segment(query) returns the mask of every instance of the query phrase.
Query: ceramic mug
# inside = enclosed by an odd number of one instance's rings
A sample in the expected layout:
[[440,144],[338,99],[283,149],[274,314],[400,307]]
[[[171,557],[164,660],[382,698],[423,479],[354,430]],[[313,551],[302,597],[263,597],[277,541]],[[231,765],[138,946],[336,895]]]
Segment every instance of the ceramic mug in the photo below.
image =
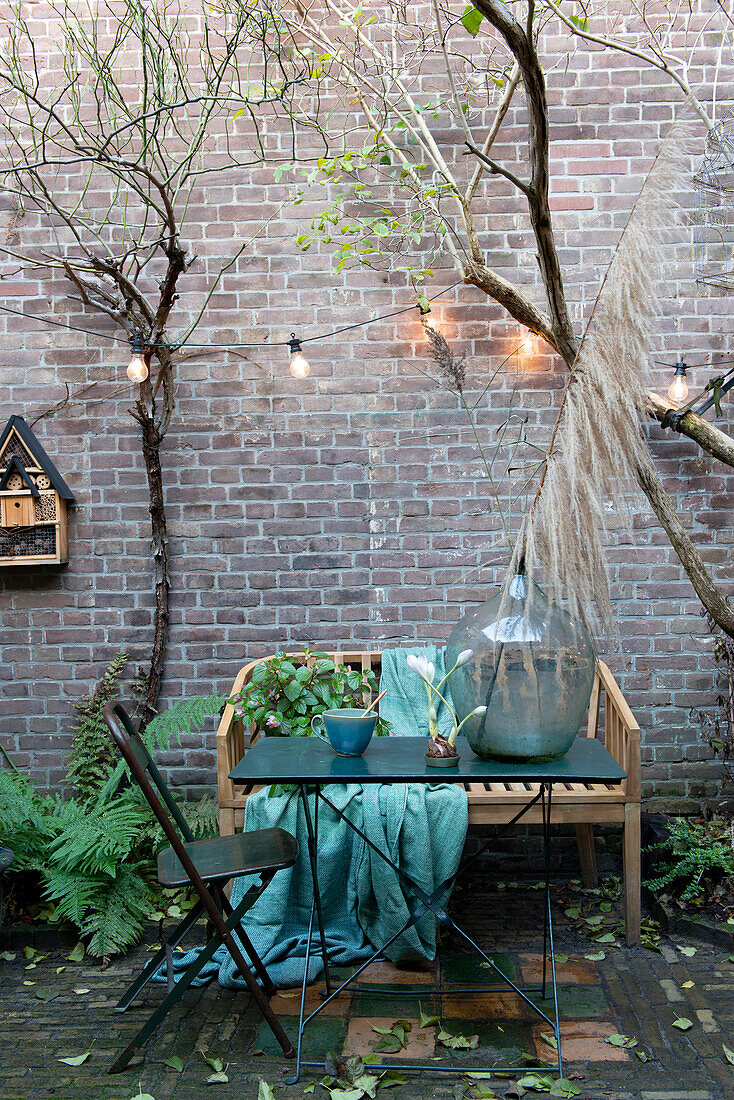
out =
[[[329,710],[320,715],[316,715],[311,721],[311,729],[316,736],[330,744],[334,751],[343,756],[359,756],[365,751],[372,737],[378,718],[377,714],[364,715],[363,709],[344,709]],[[317,728],[317,723],[322,723],[325,730],[326,737]]]

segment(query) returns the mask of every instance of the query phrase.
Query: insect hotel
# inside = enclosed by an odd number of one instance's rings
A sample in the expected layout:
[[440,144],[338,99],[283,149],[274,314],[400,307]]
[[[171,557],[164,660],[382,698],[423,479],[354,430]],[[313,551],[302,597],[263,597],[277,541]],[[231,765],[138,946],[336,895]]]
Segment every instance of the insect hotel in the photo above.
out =
[[15,415],[9,419],[0,437],[0,566],[48,564],[59,564],[68,561],[67,520],[67,504],[74,501],[73,494],[30,428],[22,417]]

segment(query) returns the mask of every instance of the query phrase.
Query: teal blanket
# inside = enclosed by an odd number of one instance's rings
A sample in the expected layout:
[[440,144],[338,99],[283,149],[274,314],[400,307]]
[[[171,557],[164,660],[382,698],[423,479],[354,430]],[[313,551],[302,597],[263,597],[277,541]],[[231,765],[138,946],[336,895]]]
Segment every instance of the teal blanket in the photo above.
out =
[[[456,872],[464,844],[468,818],[466,794],[459,784],[331,784],[324,788],[324,796],[362,830],[372,843],[428,893]],[[320,801],[318,862],[327,944],[334,965],[345,965],[366,959],[398,930],[408,917],[408,907],[398,875],[326,805]],[[312,888],[303,805],[296,791],[270,799],[265,789],[247,799],[244,831],[279,826],[298,838],[300,854],[293,868],[278,872],[267,889],[243,918],[243,925],[277,986],[282,988],[299,984],[303,977]],[[422,733],[421,723],[426,712],[425,691],[419,678],[388,656],[387,673],[384,653],[381,687],[389,687],[380,712],[392,722],[395,734]],[[394,942],[387,954],[392,961],[436,956],[435,917],[426,914]],[[228,953],[223,947],[202,971],[200,982],[217,976],[221,985],[230,988],[245,987]],[[315,980],[323,970],[320,953],[311,951],[308,980]],[[236,906],[253,879],[236,880],[231,901]],[[176,972],[180,972],[195,955],[191,952],[175,956]],[[432,647],[423,647],[422,651],[433,661]],[[424,697],[413,693],[414,680]],[[313,818],[314,795],[308,797]]]

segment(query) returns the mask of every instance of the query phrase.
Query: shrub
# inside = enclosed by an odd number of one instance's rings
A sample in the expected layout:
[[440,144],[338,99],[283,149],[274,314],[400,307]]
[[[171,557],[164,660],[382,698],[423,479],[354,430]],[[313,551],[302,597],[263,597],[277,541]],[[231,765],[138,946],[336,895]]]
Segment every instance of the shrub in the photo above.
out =
[[650,849],[664,853],[656,877],[647,881],[646,885],[656,894],[670,889],[684,901],[696,901],[709,897],[720,884],[730,882],[734,886],[734,825],[727,826],[720,822],[695,823],[683,818],[676,818],[668,824],[667,838]]

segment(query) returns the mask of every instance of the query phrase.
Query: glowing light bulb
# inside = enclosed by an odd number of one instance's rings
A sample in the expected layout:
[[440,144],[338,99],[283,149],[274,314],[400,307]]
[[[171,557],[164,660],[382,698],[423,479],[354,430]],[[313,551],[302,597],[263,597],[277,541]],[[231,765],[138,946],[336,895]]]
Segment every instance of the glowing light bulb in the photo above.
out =
[[140,334],[135,334],[131,341],[132,353],[132,357],[127,368],[127,375],[130,381],[134,383],[140,384],[146,380],[149,373],[147,364],[145,360],[145,348]]
[[303,354],[300,341],[295,336],[292,332],[289,344],[291,351],[289,369],[293,377],[301,379],[306,378],[310,373],[310,365]]
[[528,334],[520,345],[520,349],[524,354],[528,355],[533,353],[534,349],[532,335]]
[[668,389],[668,395],[670,399],[678,404],[684,404],[689,394],[689,388],[686,381],[686,368],[683,364],[679,364],[676,368],[675,376]]

